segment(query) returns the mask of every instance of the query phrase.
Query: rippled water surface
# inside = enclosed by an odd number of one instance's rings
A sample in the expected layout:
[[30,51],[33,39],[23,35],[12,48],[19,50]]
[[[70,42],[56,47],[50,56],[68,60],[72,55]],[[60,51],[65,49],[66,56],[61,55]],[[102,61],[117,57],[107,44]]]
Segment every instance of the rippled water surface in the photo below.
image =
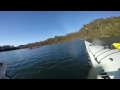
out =
[[76,40],[72,41],[64,43],[50,45],[46,45],[38,48],[32,49],[25,49],[10,51],[4,52],[0,52],[0,62],[3,62],[7,64],[7,75],[13,79],[84,79],[87,77],[89,69],[90,69],[90,65],[88,62],[88,58],[86,53],[85,52],[85,48],[84,41],[80,40]]

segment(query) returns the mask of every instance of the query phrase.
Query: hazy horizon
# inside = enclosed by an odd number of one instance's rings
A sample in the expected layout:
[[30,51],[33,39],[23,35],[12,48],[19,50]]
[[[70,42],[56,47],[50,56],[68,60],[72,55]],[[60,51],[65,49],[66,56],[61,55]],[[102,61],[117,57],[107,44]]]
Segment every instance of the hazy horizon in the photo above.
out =
[[83,25],[88,23],[95,19],[104,18],[108,18],[112,16],[120,16],[120,11],[0,11],[0,29],[1,35],[0,42],[0,46],[5,45],[15,45],[13,46],[23,45],[29,43],[31,43],[48,39],[48,38],[52,38],[56,35],[59,36],[63,35],[62,36],[72,32],[75,32],[82,28]]

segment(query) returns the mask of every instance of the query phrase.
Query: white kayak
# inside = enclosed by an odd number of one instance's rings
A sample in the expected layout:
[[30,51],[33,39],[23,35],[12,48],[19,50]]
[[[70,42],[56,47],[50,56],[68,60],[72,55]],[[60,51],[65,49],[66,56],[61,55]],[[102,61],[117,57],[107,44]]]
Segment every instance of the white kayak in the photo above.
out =
[[91,43],[87,41],[85,41],[86,50],[89,56],[91,62],[94,68],[98,67],[102,67],[102,70],[99,71],[99,73],[101,76],[101,78],[108,79],[120,79],[120,50],[116,49],[111,49],[105,46],[99,45],[97,45],[93,43]]

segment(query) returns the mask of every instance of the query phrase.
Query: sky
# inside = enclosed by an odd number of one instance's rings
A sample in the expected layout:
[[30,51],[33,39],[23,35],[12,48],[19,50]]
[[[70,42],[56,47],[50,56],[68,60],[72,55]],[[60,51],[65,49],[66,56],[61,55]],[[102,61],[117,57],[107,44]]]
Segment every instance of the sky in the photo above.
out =
[[5,45],[15,45],[13,46],[23,45],[29,43],[45,40],[49,38],[53,38],[55,35],[58,36],[65,35],[69,33],[78,31],[84,24],[87,24],[93,20],[99,18],[107,18],[113,16],[120,16],[120,11],[0,11],[0,46]]

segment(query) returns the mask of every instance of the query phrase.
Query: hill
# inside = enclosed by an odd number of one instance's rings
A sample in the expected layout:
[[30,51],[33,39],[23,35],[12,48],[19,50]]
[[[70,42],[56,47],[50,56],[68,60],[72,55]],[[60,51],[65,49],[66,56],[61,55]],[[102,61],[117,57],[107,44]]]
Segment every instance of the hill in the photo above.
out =
[[80,30],[79,28],[79,31],[72,33],[70,33],[64,36],[56,36],[53,38],[48,38],[47,40],[43,41],[36,42],[34,43],[30,43],[25,45],[21,45],[17,47],[20,48],[24,48],[37,47],[45,45],[53,44],[58,43],[65,42],[75,39],[88,39],[92,38],[107,37],[116,36],[120,36],[120,15],[119,17],[115,17],[103,18],[96,19],[89,23],[84,25],[83,26]]

